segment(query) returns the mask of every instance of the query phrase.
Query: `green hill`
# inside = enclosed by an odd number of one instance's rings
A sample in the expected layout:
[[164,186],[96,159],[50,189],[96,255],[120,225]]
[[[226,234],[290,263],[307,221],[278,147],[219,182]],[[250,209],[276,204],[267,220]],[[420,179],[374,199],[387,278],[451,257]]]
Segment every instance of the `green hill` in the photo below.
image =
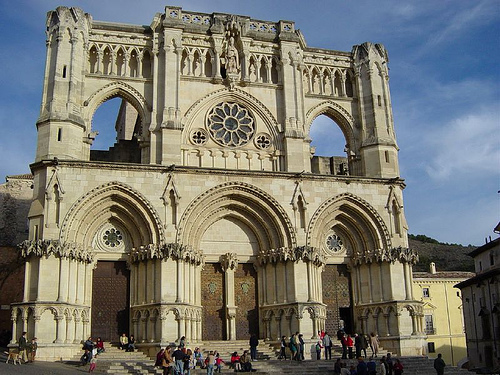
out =
[[467,255],[478,247],[472,245],[466,246],[455,244],[442,243],[424,235],[415,235],[409,234],[409,247],[414,250],[419,254],[419,262],[413,267],[413,271],[420,271],[424,272],[429,271],[429,264],[434,261],[437,271],[465,271],[474,272],[474,263],[473,259]]

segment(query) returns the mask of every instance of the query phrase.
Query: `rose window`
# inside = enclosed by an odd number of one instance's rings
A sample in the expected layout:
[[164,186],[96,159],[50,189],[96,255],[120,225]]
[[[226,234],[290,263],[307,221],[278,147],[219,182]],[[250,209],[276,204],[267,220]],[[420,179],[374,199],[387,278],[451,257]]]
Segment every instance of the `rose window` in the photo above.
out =
[[335,234],[331,234],[327,236],[326,240],[326,244],[327,248],[331,251],[337,252],[343,249],[343,243],[339,236]]
[[120,245],[123,238],[122,235],[120,231],[113,228],[109,229],[104,232],[103,237],[104,243],[108,246],[113,247],[118,246]]
[[247,109],[236,103],[223,102],[214,107],[208,114],[207,126],[213,139],[218,143],[224,146],[235,147],[242,146],[248,143],[253,136],[255,131],[255,124],[253,118]]

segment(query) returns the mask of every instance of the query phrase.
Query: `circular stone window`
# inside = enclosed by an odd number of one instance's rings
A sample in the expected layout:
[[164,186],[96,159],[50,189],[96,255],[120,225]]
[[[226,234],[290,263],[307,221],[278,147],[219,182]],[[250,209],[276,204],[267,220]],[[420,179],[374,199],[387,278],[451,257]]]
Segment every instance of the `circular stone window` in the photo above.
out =
[[211,136],[216,142],[224,146],[233,147],[243,146],[249,142],[253,136],[255,131],[255,124],[252,116],[247,109],[236,103],[224,102],[215,106],[209,113],[207,119],[207,126]]
[[343,242],[340,237],[336,234],[331,233],[333,234],[329,234],[326,238],[326,246],[329,251],[332,252],[336,253],[341,251],[344,250],[343,243]]
[[120,245],[123,238],[121,232],[115,228],[111,228],[111,229],[106,230],[103,235],[103,240],[105,244],[106,245],[112,247],[118,246]]
[[264,133],[260,133],[255,137],[254,142],[257,148],[264,150],[269,149],[271,145],[271,139],[269,135]]
[[196,130],[192,131],[191,136],[190,138],[192,143],[196,145],[203,145],[207,142],[208,136],[208,135],[205,130],[201,129],[194,129]]

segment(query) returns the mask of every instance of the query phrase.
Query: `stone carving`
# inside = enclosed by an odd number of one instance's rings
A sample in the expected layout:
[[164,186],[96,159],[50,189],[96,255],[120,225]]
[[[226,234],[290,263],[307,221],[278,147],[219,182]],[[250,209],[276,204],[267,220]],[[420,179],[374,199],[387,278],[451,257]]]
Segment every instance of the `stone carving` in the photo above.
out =
[[133,248],[130,253],[129,260],[131,264],[150,259],[166,259],[170,258],[174,260],[182,260],[197,265],[202,265],[204,261],[204,257],[201,251],[192,249],[191,247],[182,245],[177,243],[169,243],[164,245],[150,244],[137,248]]
[[287,262],[285,261],[297,262],[301,260],[305,262],[310,262],[317,266],[323,266],[326,262],[325,255],[323,250],[307,246],[299,246],[301,247],[290,248],[282,247],[277,249],[261,250],[257,256],[257,260],[260,265],[263,265],[268,263]]
[[26,258],[32,255],[40,257],[43,256],[49,256],[53,255],[57,257],[73,259],[81,262],[90,263],[94,260],[94,253],[93,249],[82,248],[82,245],[74,243],[62,243],[58,240],[26,240],[17,246],[21,251],[22,257]]
[[419,258],[417,253],[413,250],[408,248],[400,247],[396,247],[398,248],[384,249],[367,250],[363,252],[357,252],[353,253],[352,257],[352,261],[355,265],[359,265],[365,263],[383,262],[384,261],[394,263],[397,261],[404,263],[416,264]]
[[226,59],[225,63],[226,71],[229,74],[235,74],[239,73],[239,59],[238,52],[235,46],[234,45],[234,38],[230,36],[226,51]]
[[224,272],[227,270],[234,270],[237,268],[238,264],[238,258],[236,253],[227,253],[221,256],[221,265]]

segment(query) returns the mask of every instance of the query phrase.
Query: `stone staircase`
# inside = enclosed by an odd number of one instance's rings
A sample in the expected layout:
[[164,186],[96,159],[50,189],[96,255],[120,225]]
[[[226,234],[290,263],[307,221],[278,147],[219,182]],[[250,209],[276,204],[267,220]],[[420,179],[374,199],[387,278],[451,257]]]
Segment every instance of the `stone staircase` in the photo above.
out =
[[[229,362],[232,353],[237,352],[241,356],[245,350],[250,350],[249,344],[249,340],[236,340],[232,341],[205,341],[199,345],[193,345],[193,347],[199,346],[205,358],[209,351],[216,351],[219,353],[223,360]],[[268,360],[277,358],[276,350],[273,345],[268,344],[261,340],[260,339],[257,349],[257,360]]]
[[[299,362],[289,360],[278,360],[275,348],[271,345],[261,341],[258,347],[258,359],[251,364],[256,371],[252,374],[261,375],[292,374],[303,375],[333,375],[333,368],[336,358],[340,357],[340,347],[335,347],[332,360],[307,360]],[[154,361],[141,352],[126,352],[109,343],[105,343],[106,351],[98,357],[96,373],[119,374],[162,374],[162,369],[154,368]],[[235,350],[240,354],[249,349],[247,340],[241,341],[208,341],[198,345],[193,345],[192,348],[199,346],[205,355],[210,350],[217,350],[224,360],[229,363],[230,356]],[[436,373],[433,367],[433,359],[425,357],[392,357],[399,358],[405,367],[404,375],[431,375]],[[455,367],[447,366],[444,372],[448,375],[467,375],[469,371],[459,369]],[[192,375],[205,375],[207,371],[199,368],[190,371]],[[343,360],[348,366],[357,364],[357,360]],[[222,372],[234,372],[228,366],[224,366]],[[74,363],[79,361],[79,356],[73,359]],[[376,359],[378,366],[381,355]]]

